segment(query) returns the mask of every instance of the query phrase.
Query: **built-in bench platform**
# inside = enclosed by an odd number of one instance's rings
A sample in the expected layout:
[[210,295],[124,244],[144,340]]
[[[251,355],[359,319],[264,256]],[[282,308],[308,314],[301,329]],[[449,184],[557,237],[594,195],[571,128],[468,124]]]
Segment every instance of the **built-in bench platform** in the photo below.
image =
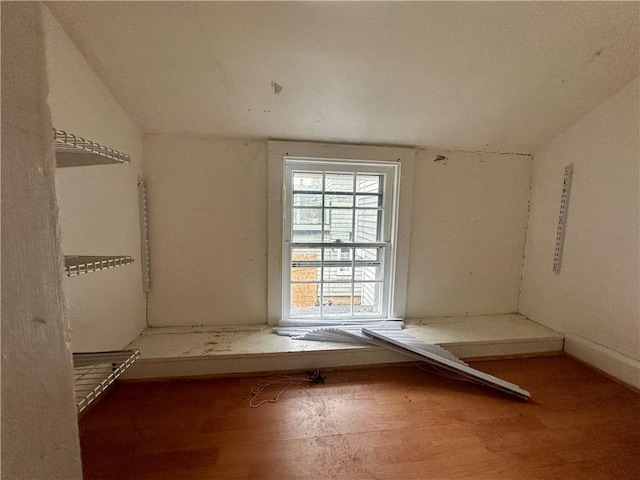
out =
[[[123,376],[124,379],[143,379],[216,375],[261,372],[290,371],[406,362],[412,360],[402,355],[377,346],[298,340],[273,334],[269,326],[248,325],[231,327],[211,326],[189,327],[150,327],[126,348],[140,350],[141,356]],[[563,351],[563,336],[518,314],[505,314],[459,317],[443,317],[405,321],[407,331],[421,340],[442,346],[461,359],[474,359],[559,353]]]

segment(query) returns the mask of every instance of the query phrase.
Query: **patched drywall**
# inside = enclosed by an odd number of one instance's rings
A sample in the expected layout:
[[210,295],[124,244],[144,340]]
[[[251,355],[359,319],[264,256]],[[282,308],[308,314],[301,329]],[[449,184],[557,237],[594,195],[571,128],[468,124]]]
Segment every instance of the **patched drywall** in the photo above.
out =
[[[567,351],[636,386],[640,386],[639,237],[639,173],[640,143],[639,97],[640,81],[638,77],[623,89],[592,111],[568,130],[534,152],[532,208],[528,232],[520,311],[530,318],[565,334]],[[552,271],[553,258],[564,167],[572,162],[574,171],[569,203],[561,268],[557,274]]]
[[2,249],[2,382],[1,389],[2,417],[0,474],[2,478],[21,480],[82,479],[76,410],[73,395],[72,355],[67,347],[68,321],[62,299],[62,260],[57,228],[57,213],[54,186],[54,164],[49,113],[46,104],[45,57],[40,3],[32,2],[2,2],[2,9]]
[[267,141],[222,140],[164,135],[146,135],[144,143],[145,169],[149,202],[149,221],[152,287],[149,293],[149,324],[154,326],[171,325],[221,325],[262,323],[266,322],[267,244]]
[[56,187],[60,213],[60,226],[63,250],[66,255],[130,255],[136,262],[125,267],[65,279],[64,287],[72,328],[71,340],[74,351],[93,351],[122,349],[146,327],[144,295],[141,272],[137,176],[142,170],[142,138],[141,134],[50,13],[45,8],[45,37],[48,73],[50,86],[48,99],[54,127],[131,155],[131,164],[59,168],[56,172]]
[[473,152],[463,152],[420,149],[415,165],[408,294],[406,314],[408,318],[451,315],[509,313],[517,311],[517,304],[527,223],[531,156],[527,155]]

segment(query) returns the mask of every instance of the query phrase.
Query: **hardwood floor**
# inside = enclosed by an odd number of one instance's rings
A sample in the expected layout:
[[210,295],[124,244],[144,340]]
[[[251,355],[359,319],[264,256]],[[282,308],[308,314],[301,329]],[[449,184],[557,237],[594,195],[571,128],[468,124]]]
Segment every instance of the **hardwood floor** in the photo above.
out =
[[[251,390],[262,377],[120,384],[80,421],[84,479],[172,479],[396,479],[640,479],[640,395],[569,358],[560,356],[473,363],[474,367],[520,385],[531,392],[532,398],[528,403],[479,386],[444,378],[409,366],[326,372],[326,383],[297,385],[288,388],[277,402],[250,409]],[[259,399],[275,395],[280,388],[263,392]]]

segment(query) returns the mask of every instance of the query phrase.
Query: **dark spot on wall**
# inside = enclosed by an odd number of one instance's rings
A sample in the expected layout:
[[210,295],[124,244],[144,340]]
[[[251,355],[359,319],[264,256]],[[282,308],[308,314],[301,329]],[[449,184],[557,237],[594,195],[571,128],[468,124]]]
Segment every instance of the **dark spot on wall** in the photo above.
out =
[[443,155],[437,155],[434,160],[435,163],[440,163],[438,164],[446,165],[447,162],[449,158]]
[[283,86],[279,85],[279,84],[273,81],[271,82],[271,86],[273,93],[277,95],[280,94],[283,88]]

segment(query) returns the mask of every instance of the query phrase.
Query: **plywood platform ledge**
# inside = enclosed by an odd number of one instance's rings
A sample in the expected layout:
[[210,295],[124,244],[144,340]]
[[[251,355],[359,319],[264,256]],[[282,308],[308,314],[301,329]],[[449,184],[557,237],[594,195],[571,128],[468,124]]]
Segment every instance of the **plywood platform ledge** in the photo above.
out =
[[[287,371],[382,364],[410,361],[406,357],[379,347],[326,342],[296,340],[271,334],[271,327],[254,325],[233,327],[154,327],[146,330],[127,347],[141,350],[141,357],[124,375],[123,379],[143,379],[216,375],[262,372]],[[460,358],[475,358],[545,354],[563,351],[563,339],[561,335],[518,314],[508,314],[407,320],[407,330],[421,340],[443,346]]]

